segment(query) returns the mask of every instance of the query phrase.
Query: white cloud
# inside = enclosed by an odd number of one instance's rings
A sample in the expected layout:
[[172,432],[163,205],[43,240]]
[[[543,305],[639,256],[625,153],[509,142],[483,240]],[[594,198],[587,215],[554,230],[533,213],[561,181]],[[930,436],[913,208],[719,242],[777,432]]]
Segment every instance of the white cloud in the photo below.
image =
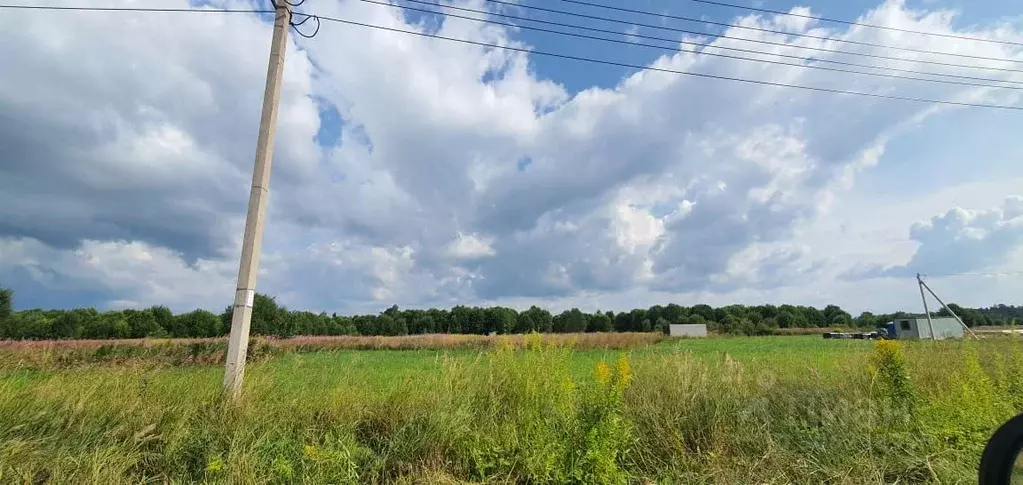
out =
[[1013,196],[1006,199],[1000,207],[983,210],[972,210],[956,207],[927,221],[915,223],[910,227],[910,238],[920,245],[906,264],[882,268],[873,268],[856,273],[862,276],[899,276],[913,274],[918,272],[939,275],[992,270],[1006,263],[1023,245],[1023,211],[1019,211],[1023,203],[1023,197]]
[[229,303],[237,268],[236,262],[200,259],[191,265],[184,262],[181,256],[168,249],[141,242],[109,241],[85,241],[76,249],[71,251],[55,249],[33,239],[0,239],[0,275],[9,275],[14,268],[29,272],[32,278],[55,290],[66,292],[81,291],[101,291],[120,296],[106,304],[123,307],[131,303],[136,306],[162,304],[181,310],[198,306],[220,309]]
[[473,234],[464,234],[459,232],[455,240],[449,245],[448,249],[451,256],[457,259],[473,259],[490,256],[493,256],[495,253],[491,246],[492,241],[483,239]]
[[[528,55],[325,22],[317,38],[290,43],[275,157],[261,290],[276,293],[289,305],[321,309],[370,309],[390,305],[471,303],[478,301],[638,301],[648,298],[821,298],[822,282],[850,267],[829,250],[840,247],[863,265],[893,265],[889,249],[907,242],[883,239],[884,248],[874,250],[878,221],[852,244],[829,240],[827,214],[855,189],[858,175],[884,162],[889,141],[956,113],[957,109],[692,78],[659,72],[630,73],[617,85],[569,93],[557,81],[541,78]],[[13,13],[0,18],[0,50],[12,74],[0,77],[0,146],[8,147],[0,170],[0,258],[8,267],[36,268],[35,278],[51,286],[67,279],[95,281],[112,292],[107,305],[163,299],[182,302],[228,301],[248,187],[270,27],[255,16],[198,16],[188,23],[160,15],[45,16],[38,13]],[[1008,104],[1020,99],[1011,92],[846,75],[682,53],[655,58],[653,65],[720,75],[918,97]],[[1009,47],[868,29],[823,27],[806,18],[750,16],[739,19],[742,24],[829,37],[995,57],[1023,58]],[[974,250],[1003,248],[1022,204],[1013,198],[998,214],[948,213],[949,223],[914,232],[924,257],[949,236]],[[863,21],[901,28],[1023,40],[1019,27],[953,29],[950,12],[915,12],[892,0],[863,15]],[[317,13],[403,29],[426,29],[408,23],[398,10],[355,2],[317,4]],[[442,35],[498,44],[523,45],[512,31],[451,18],[437,27]],[[728,34],[788,44],[763,50],[807,56],[794,46],[848,48],[837,42],[734,29]],[[315,138],[321,128],[340,132],[337,146],[319,147]],[[340,127],[320,120],[319,108],[338,110]],[[955,70],[911,61],[898,66],[935,72]],[[750,48],[749,43],[719,38],[713,44]],[[857,62],[893,67],[894,62],[861,57]],[[226,296],[205,299],[215,288],[226,283]],[[37,263],[21,262],[9,254],[31,254]],[[989,76],[1023,80],[1018,74],[992,72]],[[918,62],[924,54],[899,53]],[[970,125],[961,136],[984,130]],[[962,257],[964,266],[985,263]]]

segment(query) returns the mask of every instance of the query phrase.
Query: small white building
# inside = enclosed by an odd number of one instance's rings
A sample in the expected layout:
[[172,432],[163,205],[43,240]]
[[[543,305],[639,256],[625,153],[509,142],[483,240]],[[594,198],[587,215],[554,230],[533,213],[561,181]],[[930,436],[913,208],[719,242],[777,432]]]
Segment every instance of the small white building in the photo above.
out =
[[893,322],[895,336],[900,339],[931,339],[931,331],[932,327],[935,340],[940,340],[950,338],[960,338],[964,336],[964,330],[962,325],[955,318],[949,317],[932,317],[929,324],[928,320],[925,316],[924,318],[905,318],[895,319]]
[[669,335],[673,337],[688,337],[692,338],[697,337],[707,337],[707,326],[704,324],[669,324]]

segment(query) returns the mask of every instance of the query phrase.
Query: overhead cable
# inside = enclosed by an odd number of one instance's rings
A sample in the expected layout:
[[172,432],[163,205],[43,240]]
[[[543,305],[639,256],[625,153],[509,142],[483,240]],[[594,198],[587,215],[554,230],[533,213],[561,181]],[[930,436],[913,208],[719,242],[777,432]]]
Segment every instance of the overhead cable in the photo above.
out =
[[[298,13],[291,11],[293,8],[298,7],[304,4],[306,0],[301,0],[295,1],[289,0],[270,0],[275,10],[279,9],[278,1],[286,5],[291,13],[291,17],[289,20],[289,26],[294,30],[297,35],[307,39],[313,38],[319,31],[321,26],[319,17]],[[312,33],[307,34],[299,28],[311,19],[315,19],[316,25]],[[301,21],[296,22],[294,17],[297,15],[303,17]]]
[[1023,271],[1005,271],[1003,272],[962,272],[954,273],[932,274],[922,274],[923,277],[942,278],[968,276],[1014,276],[1023,275]]
[[700,3],[774,14],[843,24],[899,32],[964,40],[999,44],[1017,46],[1023,46],[1023,42],[1019,42],[944,33],[921,31],[878,25],[846,20],[787,12],[757,7],[733,4],[714,0],[688,0],[690,1]]
[[581,0],[560,0],[563,2],[629,13],[698,23],[745,30],[779,34],[790,36],[872,47],[919,53],[985,60],[1015,63],[1023,63],[1019,60],[949,52],[937,51],[846,39],[836,37],[822,36],[803,33],[763,28],[733,23],[716,22],[711,20],[681,16],[602,4]]
[[683,71],[657,67],[564,54],[482,42],[384,26],[325,16],[319,16],[321,20],[379,30],[400,33],[494,49],[498,49],[550,57],[607,65],[630,68],[644,71],[668,73],[701,78],[777,87],[793,88],[811,91],[922,103],[1018,111],[1023,111],[1023,106],[963,102],[899,96],[886,94],[844,90],[824,87],[810,86],[734,77],[706,73]]
[[138,7],[100,7],[78,6],[59,6],[37,5],[5,4],[0,4],[0,8],[5,9],[42,10],[73,11],[114,12],[135,12],[158,13],[256,13],[261,14],[274,13],[274,10],[254,9],[205,8],[160,8]]
[[492,3],[533,10],[541,11],[633,26],[643,27],[706,37],[720,38],[797,49],[802,49],[828,53],[918,63],[970,69],[1023,73],[1023,69],[1016,69],[974,65],[969,65],[922,59],[912,59],[860,52],[855,52],[794,44],[757,39],[752,39],[723,34],[696,31],[678,28],[586,14],[576,12],[517,3],[503,0],[483,0]]
[[[605,65],[609,65],[653,72],[661,72],[701,78],[777,87],[783,87],[810,91],[922,103],[1018,111],[1023,111],[1023,106],[963,102],[891,95],[871,92],[854,91],[815,86],[810,86],[735,77],[707,73],[683,71],[665,68],[536,50],[497,44],[492,44],[422,32],[395,28],[300,12],[292,12],[304,20],[292,22],[292,26],[301,25],[311,19],[315,19],[319,25],[320,20],[442,40],[482,47]],[[97,7],[24,5],[0,4],[0,8],[17,9],[81,11],[123,12],[242,13],[275,13],[275,11],[256,9],[161,8],[137,7]],[[304,0],[295,3],[287,0],[289,6],[301,5]],[[495,2],[500,0],[487,0]]]
[[[621,39],[613,39],[509,23],[486,19],[477,18],[396,4],[380,0],[359,0],[367,3],[406,10],[420,12],[452,18],[469,20],[488,24],[505,26],[578,38],[595,40],[632,46],[644,47],[674,52],[688,53],[746,61],[801,68],[854,74],[878,77],[977,87],[1019,90],[1023,90],[1023,86],[992,85],[980,83],[897,75],[880,72],[869,72],[815,65],[739,56],[718,53],[639,43]],[[443,8],[452,8],[458,10],[465,10],[482,14],[488,14],[484,11],[462,8],[415,0],[405,0],[411,2],[425,4]],[[605,32],[620,35],[628,35],[621,32],[599,30]],[[758,54],[769,55],[775,54],[756,51],[751,51]],[[687,43],[696,46],[707,46],[699,43]],[[986,79],[993,82],[1007,82],[1002,80]],[[569,27],[584,28],[580,26],[565,25]],[[815,59],[799,58],[805,60],[812,61]],[[925,72],[920,74],[934,74]]]

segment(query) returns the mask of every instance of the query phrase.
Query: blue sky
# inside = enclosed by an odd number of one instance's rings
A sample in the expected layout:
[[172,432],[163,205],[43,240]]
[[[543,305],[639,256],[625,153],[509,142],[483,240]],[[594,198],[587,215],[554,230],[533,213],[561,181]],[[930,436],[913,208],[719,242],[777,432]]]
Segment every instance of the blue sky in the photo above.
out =
[[[615,86],[631,69],[566,61],[537,55],[532,61],[540,77],[558,80],[572,93],[593,86],[608,88]],[[697,3],[686,0],[604,0],[591,3],[707,20],[720,23],[733,23],[735,18],[752,12],[735,8]],[[905,2],[906,8],[931,10],[937,7],[957,10],[960,14],[955,25],[972,25],[1011,15],[1020,15],[1008,2],[982,1],[977,2],[918,0]],[[594,16],[607,17],[655,25],[662,23],[667,26],[697,31],[720,34],[724,32],[723,27],[575,5],[558,1],[539,2],[534,0],[522,4],[560,10],[568,10]],[[864,1],[795,3],[782,1],[737,1],[722,2],[780,11],[788,11],[794,6],[809,6],[814,14],[823,17],[848,20],[854,20],[878,3]],[[539,49],[593,56],[595,42],[536,31],[522,30],[516,37]],[[597,43],[599,48],[600,57],[634,63],[647,64],[662,54],[663,50],[609,43]],[[545,20],[570,23],[590,27],[619,30],[627,28],[620,24],[556,14],[525,8],[514,14]],[[670,38],[672,32],[644,27],[636,27],[635,33]]]
[[[259,288],[291,307],[350,313],[386,308],[491,304],[615,310],[662,303],[841,304],[853,311],[916,308],[911,273],[997,272],[1023,269],[1023,178],[1019,112],[943,107],[724,82],[468,46],[324,22],[318,37],[289,44]],[[270,33],[269,19],[248,15],[181,17],[148,14],[17,12],[0,17],[0,52],[13,68],[0,81],[0,282],[15,289],[18,308],[92,306],[115,309],[165,303],[177,310],[226,307],[233,293]],[[311,0],[302,8],[323,15],[465,39],[672,69],[829,88],[1006,105],[1023,104],[1018,93],[830,73],[591,41],[420,15],[356,1]],[[1023,23],[1007,2],[769,2],[757,6],[929,31],[1023,41]],[[863,29],[678,0],[604,1],[611,5],[817,36],[1023,60],[1021,48]],[[1019,303],[1020,278],[972,276],[935,279],[932,286],[961,304]],[[610,29],[682,40],[677,32],[617,25],[468,0],[453,5]],[[566,2],[530,0],[523,3],[721,34],[723,28],[590,8]],[[761,49],[806,56],[795,44],[847,49],[847,44],[733,29],[727,34],[783,43]],[[921,55],[898,62],[856,57],[855,62],[931,71],[945,69],[917,61],[948,58]],[[1023,82],[1020,73],[980,71],[985,76]],[[222,0],[208,4],[238,8],[249,2]],[[188,0],[161,0],[168,7],[188,5]]]

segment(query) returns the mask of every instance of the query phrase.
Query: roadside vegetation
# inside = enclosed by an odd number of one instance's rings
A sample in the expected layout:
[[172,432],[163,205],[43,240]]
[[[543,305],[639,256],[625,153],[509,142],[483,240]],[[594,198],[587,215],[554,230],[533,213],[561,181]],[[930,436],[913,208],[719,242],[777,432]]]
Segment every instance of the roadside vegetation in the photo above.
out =
[[210,365],[178,365],[143,359],[81,365],[18,365],[38,348],[7,348],[0,355],[0,483],[141,483],[146,482],[273,483],[719,483],[951,483],[975,481],[979,453],[987,436],[1005,419],[1023,410],[1023,348],[1014,337],[996,337],[975,341],[915,342],[828,341],[812,336],[670,340],[626,349],[574,348],[565,341],[537,336],[498,339],[486,349],[416,350],[292,350],[256,360],[249,366],[242,403],[230,406],[220,398],[221,367]]

